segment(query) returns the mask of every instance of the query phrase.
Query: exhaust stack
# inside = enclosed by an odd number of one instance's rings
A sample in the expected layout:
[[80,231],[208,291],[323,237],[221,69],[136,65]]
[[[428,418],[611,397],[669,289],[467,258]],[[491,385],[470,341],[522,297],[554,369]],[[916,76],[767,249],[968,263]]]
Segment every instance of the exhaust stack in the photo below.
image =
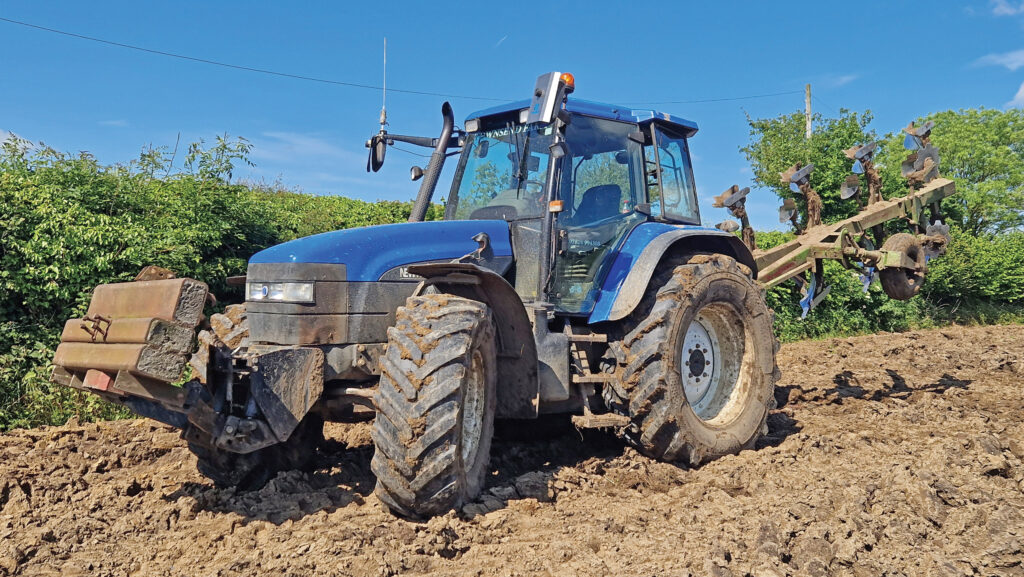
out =
[[409,222],[420,222],[424,219],[442,170],[454,127],[454,116],[452,108],[448,102],[444,102],[442,106],[443,126],[441,134],[437,141],[423,178],[420,188],[409,218]]

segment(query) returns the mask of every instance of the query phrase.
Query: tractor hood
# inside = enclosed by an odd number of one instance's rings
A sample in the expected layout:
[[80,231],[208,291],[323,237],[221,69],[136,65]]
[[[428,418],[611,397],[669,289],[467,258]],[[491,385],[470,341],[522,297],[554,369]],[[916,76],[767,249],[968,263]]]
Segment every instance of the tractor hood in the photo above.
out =
[[471,238],[481,232],[490,236],[490,245],[496,257],[511,257],[512,253],[508,223],[502,220],[472,220],[468,221],[430,221],[371,226],[324,233],[287,242],[256,253],[250,260],[249,264],[297,263],[339,264],[345,266],[346,281],[378,281],[385,272],[400,266],[421,262],[456,259],[476,250],[479,244]]

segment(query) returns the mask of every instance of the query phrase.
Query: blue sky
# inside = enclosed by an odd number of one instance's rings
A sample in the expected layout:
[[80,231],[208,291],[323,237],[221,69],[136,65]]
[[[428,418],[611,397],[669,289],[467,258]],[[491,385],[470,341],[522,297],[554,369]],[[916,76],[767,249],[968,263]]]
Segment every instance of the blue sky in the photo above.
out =
[[[873,111],[878,133],[898,129],[915,117],[943,109],[1024,106],[1024,0],[913,2],[558,2],[457,3],[453,2],[88,2],[0,0],[0,17],[153,49],[257,68],[368,85],[381,83],[383,37],[388,37],[388,87],[448,94],[458,120],[496,101],[464,98],[526,99],[537,75],[551,70],[570,71],[577,77],[577,97],[640,107],[648,104],[794,92],[765,98],[655,105],[659,109],[692,119],[702,128],[691,144],[704,221],[712,225],[728,215],[710,207],[710,198],[734,183],[750,185],[750,170],[738,148],[750,138],[745,116],[768,117],[803,109],[803,84],[812,83],[815,110],[833,116],[839,107]],[[130,161],[144,145],[173,147],[180,133],[182,143],[227,133],[253,141],[255,168],[235,175],[273,181],[314,194],[339,194],[365,199],[412,199],[419,184],[408,182],[408,167],[426,160],[392,149],[380,174],[366,174],[364,141],[375,132],[382,98],[378,91],[257,74],[128,50],[0,22],[0,129],[67,151],[89,151],[106,163]],[[389,91],[387,101],[391,132],[434,136],[439,130],[441,97]],[[753,192],[748,209],[757,228],[777,228],[777,201],[768,190]]]

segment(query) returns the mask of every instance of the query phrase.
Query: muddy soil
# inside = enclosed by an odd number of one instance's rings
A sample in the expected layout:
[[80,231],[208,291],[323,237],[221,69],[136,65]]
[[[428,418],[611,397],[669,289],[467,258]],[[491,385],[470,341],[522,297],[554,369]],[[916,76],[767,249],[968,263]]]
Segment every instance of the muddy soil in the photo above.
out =
[[781,379],[768,437],[755,449],[690,470],[646,459],[607,433],[568,431],[548,441],[496,441],[488,495],[463,510],[419,524],[387,515],[373,494],[368,425],[330,426],[332,439],[313,472],[283,472],[258,492],[242,494],[216,489],[195,472],[195,462],[174,430],[143,420],[18,431],[0,436],[0,575],[510,575],[866,575],[1024,575],[1024,391],[1024,327],[945,328],[947,329],[786,345],[780,352]]

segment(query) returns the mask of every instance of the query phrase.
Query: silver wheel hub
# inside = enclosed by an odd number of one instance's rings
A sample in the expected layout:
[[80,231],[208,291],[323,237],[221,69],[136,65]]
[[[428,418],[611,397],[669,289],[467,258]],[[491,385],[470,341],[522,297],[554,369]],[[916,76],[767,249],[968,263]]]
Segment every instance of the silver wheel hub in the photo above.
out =
[[721,373],[718,340],[710,324],[698,315],[691,323],[687,330],[680,356],[680,370],[684,391],[687,401],[699,415],[702,405],[706,404],[712,396]]

